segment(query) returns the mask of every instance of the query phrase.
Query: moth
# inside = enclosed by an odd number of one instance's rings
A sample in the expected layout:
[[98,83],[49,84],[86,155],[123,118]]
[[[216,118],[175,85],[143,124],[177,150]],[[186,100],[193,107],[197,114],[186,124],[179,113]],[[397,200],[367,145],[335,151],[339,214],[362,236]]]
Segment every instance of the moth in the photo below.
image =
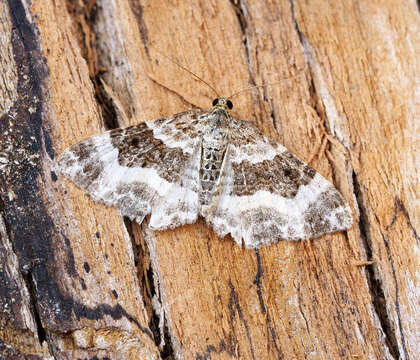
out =
[[58,161],[59,171],[88,193],[93,200],[118,208],[123,215],[140,223],[150,214],[149,226],[153,229],[162,230],[193,223],[201,216],[214,230],[222,238],[229,233],[239,245],[244,244],[246,248],[257,248],[282,240],[299,240],[318,237],[324,234],[349,229],[353,221],[350,208],[341,195],[331,184],[311,167],[300,160],[281,145],[269,139],[252,123],[234,119],[230,114],[232,103],[228,98],[216,98],[211,110],[192,110],[127,127],[111,130],[78,143],[65,150]]

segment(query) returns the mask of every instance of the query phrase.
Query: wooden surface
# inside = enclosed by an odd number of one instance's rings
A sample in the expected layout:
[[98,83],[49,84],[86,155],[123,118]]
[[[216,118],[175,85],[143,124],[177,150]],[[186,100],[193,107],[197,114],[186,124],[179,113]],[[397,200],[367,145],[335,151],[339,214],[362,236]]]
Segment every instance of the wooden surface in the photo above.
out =
[[[72,1],[1,1],[0,76],[0,169],[0,308],[0,354],[5,358],[74,359],[78,358],[147,359],[420,359],[419,210],[419,131],[420,16],[416,1],[227,1],[223,0],[186,2],[122,0]],[[202,222],[159,233],[122,218],[116,210],[94,203],[81,191],[54,172],[55,157],[71,144],[108,128],[136,123],[196,107],[209,108],[215,95],[209,88],[168,59],[168,55],[226,95],[253,85],[272,84],[234,97],[233,116],[255,122],[268,136],[280,142],[334,183],[354,209],[355,224],[350,231],[298,243],[283,242],[255,251],[240,248],[230,238],[220,239]]]

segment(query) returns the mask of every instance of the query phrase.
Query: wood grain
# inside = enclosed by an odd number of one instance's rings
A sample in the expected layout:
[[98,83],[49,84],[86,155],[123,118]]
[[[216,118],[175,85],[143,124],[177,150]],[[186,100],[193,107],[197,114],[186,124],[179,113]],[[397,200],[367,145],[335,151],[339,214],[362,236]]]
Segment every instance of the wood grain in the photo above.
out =
[[[6,312],[7,296],[1,291],[2,321],[1,340],[21,354],[64,359],[102,357],[121,359],[420,359],[417,343],[420,332],[419,275],[419,129],[418,74],[420,70],[419,13],[416,2],[378,1],[228,1],[224,0],[181,2],[177,1],[100,0],[87,2],[57,0],[41,2],[14,1],[0,4],[6,42],[1,42],[2,70],[1,104],[2,150],[9,162],[0,171],[1,214],[4,219],[2,268],[13,268],[1,289],[19,289],[21,302],[10,312]],[[220,239],[202,222],[159,233],[121,218],[117,211],[95,203],[74,186],[54,174],[54,158],[70,144],[110,127],[132,124],[196,107],[209,108],[216,93],[175,63],[180,63],[226,96],[249,86],[269,84],[234,97],[234,117],[255,122],[268,136],[280,142],[337,185],[354,210],[355,225],[350,231],[303,242],[283,242],[255,251],[240,248],[228,237]],[[16,328],[26,329],[22,335],[10,336]]]

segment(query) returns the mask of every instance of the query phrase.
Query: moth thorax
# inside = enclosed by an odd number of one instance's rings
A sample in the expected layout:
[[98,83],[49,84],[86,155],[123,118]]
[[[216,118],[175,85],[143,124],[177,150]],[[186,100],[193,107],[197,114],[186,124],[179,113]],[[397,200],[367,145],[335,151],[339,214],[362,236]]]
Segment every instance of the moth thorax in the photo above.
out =
[[224,145],[227,140],[229,124],[229,117],[223,112],[217,112],[209,115],[209,121],[207,129],[204,134],[203,139],[204,143],[216,143],[216,145],[219,143]]

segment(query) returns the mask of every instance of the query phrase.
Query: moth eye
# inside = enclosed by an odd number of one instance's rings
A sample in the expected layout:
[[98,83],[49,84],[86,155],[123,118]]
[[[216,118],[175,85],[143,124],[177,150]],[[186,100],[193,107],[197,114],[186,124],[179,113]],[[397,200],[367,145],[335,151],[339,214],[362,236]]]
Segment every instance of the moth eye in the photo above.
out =
[[218,104],[218,98],[216,98],[215,100],[214,98],[212,105],[215,106]]
[[231,109],[233,108],[233,103],[229,100],[227,100],[227,104],[226,102],[228,108]]

